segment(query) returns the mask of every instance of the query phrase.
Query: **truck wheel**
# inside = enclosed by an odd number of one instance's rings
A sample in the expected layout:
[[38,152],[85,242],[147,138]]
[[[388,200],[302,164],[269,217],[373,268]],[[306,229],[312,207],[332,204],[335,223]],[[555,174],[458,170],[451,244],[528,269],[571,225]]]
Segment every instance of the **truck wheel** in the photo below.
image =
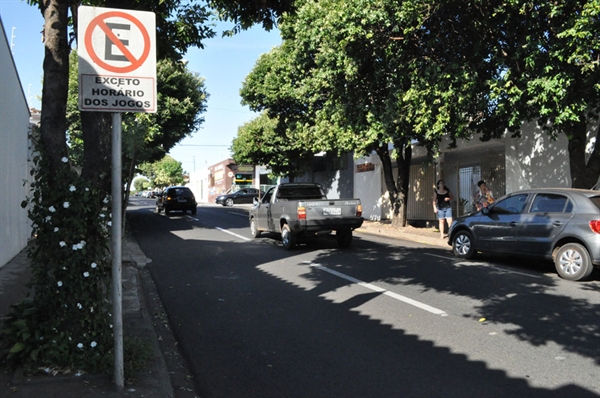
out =
[[253,217],[250,221],[250,225],[251,233],[254,238],[258,238],[261,234],[261,232],[258,228],[255,218]]
[[336,233],[336,239],[339,247],[344,248],[348,248],[351,244],[353,235],[351,230],[337,230]]
[[295,247],[296,243],[296,238],[287,224],[284,224],[282,227],[281,236],[282,240],[283,248],[287,250],[291,250]]

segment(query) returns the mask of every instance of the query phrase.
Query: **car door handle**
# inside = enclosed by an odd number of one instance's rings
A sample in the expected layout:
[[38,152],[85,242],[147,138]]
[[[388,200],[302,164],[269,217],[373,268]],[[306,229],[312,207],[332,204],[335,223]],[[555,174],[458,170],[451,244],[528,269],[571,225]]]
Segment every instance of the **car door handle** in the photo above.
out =
[[508,224],[512,227],[514,227],[518,225],[518,223],[514,221],[513,221]]
[[553,226],[557,227],[562,226],[562,222],[558,221],[554,221],[553,224]]

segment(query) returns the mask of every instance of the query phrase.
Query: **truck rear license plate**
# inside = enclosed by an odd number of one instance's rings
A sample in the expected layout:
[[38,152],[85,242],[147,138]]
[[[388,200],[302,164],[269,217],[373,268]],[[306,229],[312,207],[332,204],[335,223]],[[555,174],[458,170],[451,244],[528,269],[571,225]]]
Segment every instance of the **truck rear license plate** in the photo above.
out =
[[331,207],[327,208],[323,208],[323,215],[341,215],[341,208],[334,208]]

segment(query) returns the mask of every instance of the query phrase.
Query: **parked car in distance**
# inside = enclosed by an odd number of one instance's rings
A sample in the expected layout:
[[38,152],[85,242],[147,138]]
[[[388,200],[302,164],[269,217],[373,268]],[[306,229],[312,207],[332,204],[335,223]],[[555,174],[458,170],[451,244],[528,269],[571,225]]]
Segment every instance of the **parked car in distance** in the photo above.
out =
[[448,243],[457,257],[470,258],[480,251],[484,253],[505,253],[553,260],[558,273],[562,278],[570,280],[582,280],[590,275],[594,266],[600,267],[600,191],[562,188],[551,188],[547,189],[531,189],[517,191],[504,196],[488,207],[474,213],[457,218],[452,224],[449,231]]
[[184,212],[188,210],[195,215],[197,212],[197,203],[194,194],[188,187],[180,186],[169,186],[162,193],[157,196],[156,203],[156,212],[159,213],[164,210],[166,215],[169,215],[171,211],[177,210]]
[[243,188],[234,192],[220,195],[216,198],[215,202],[224,206],[233,206],[234,204],[253,203],[254,198],[262,197],[264,193],[255,188]]

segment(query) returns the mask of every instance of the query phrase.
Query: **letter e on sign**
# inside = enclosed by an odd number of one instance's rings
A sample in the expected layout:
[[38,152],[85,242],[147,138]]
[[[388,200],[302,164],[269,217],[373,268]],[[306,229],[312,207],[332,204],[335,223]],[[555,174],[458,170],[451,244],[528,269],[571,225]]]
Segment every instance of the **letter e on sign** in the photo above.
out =
[[156,112],[156,63],[155,14],[151,12],[81,6],[78,8],[79,18],[78,28],[79,84],[79,109],[86,111],[123,112]]

